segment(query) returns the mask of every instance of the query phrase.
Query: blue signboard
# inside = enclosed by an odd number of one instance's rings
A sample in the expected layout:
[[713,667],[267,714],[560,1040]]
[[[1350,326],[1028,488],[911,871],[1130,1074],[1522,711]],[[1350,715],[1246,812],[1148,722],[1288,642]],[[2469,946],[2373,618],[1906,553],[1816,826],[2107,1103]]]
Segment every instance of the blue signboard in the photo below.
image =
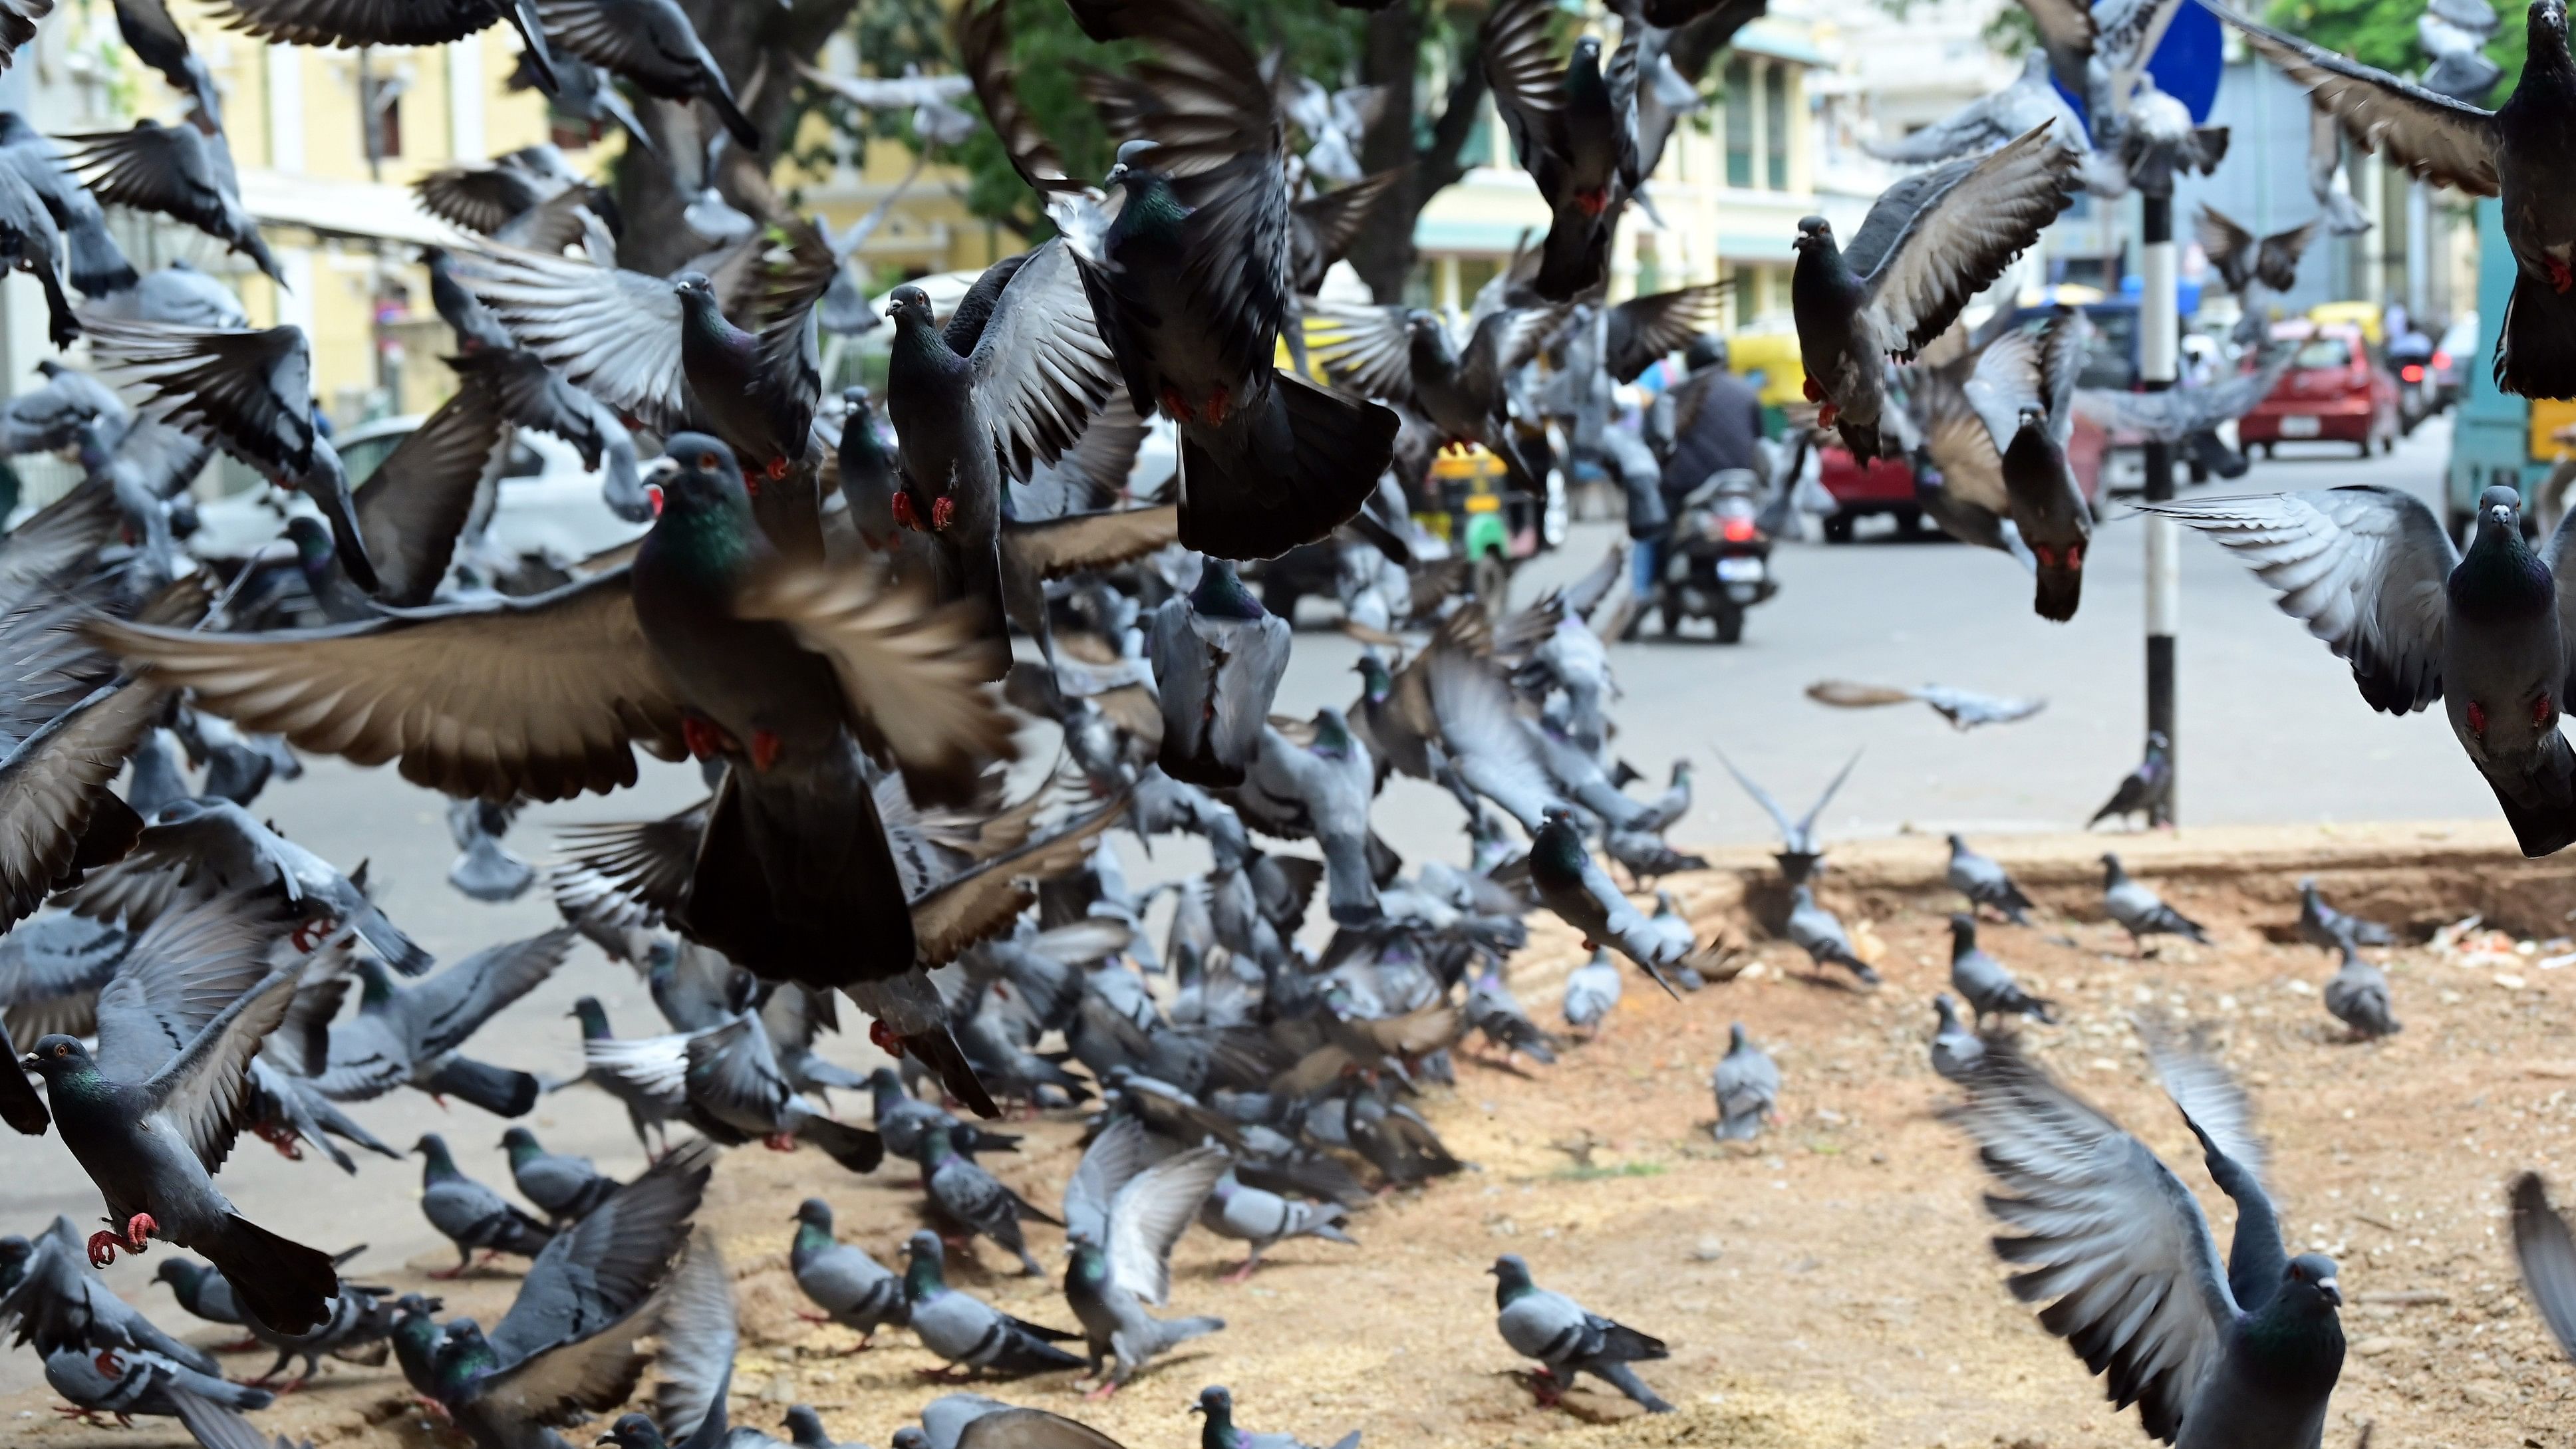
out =
[[[2214,105],[2223,67],[2223,40],[2221,23],[2211,11],[2192,0],[2183,0],[2146,67],[2157,88],[2184,104],[2195,124],[2206,123]],[[2061,84],[2058,91],[2089,128],[2091,121],[2084,98],[2067,92]]]

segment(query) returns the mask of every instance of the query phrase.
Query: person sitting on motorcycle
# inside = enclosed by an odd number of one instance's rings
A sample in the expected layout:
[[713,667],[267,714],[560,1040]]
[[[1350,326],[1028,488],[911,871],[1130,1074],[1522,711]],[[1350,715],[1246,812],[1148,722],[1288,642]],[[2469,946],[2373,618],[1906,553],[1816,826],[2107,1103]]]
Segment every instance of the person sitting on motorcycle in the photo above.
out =
[[[1716,334],[1701,334],[1684,353],[1690,373],[1656,404],[1662,466],[1660,490],[1667,516],[1677,515],[1682,501],[1717,471],[1734,468],[1763,473],[1761,403],[1754,387],[1728,369],[1727,343]],[[1647,601],[1661,576],[1669,538],[1666,529],[1636,540],[1632,582],[1639,601]]]

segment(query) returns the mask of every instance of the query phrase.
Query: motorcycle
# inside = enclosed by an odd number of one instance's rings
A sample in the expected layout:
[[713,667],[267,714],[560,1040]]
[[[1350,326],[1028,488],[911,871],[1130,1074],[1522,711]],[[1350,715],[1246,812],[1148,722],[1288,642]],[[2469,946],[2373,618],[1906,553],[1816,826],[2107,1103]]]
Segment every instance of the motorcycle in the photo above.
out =
[[1740,643],[1747,609],[1773,598],[1779,585],[1769,563],[1774,538],[1762,515],[1763,486],[1755,473],[1746,469],[1722,469],[1682,500],[1667,530],[1653,604],[1661,611],[1664,634],[1671,637],[1685,617],[1710,620],[1719,643]]

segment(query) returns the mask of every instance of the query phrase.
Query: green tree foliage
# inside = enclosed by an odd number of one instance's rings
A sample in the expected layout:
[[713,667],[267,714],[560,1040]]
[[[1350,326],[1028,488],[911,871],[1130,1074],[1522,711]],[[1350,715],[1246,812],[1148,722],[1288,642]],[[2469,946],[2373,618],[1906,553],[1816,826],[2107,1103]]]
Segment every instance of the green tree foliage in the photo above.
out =
[[[2430,63],[2416,39],[2416,22],[2422,6],[2383,0],[2274,0],[2265,13],[2270,24],[2397,76],[2417,77]],[[2485,51],[2504,70],[2490,101],[2510,94],[2519,76],[2527,44],[2522,8],[2508,3],[2499,9],[2505,20]]]

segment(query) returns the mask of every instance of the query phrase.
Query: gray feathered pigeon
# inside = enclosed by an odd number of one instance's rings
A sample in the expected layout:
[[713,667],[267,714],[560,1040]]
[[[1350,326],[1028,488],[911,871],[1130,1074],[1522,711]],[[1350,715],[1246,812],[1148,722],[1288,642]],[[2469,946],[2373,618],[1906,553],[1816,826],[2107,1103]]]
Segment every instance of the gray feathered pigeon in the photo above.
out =
[[1773,1115],[1781,1082],[1779,1068],[1772,1058],[1750,1039],[1741,1022],[1730,1025],[1730,1047],[1713,1072],[1712,1085],[1719,1116],[1713,1132],[1720,1141],[1749,1140],[1759,1135],[1765,1119]]
[[1954,914],[1951,918],[1952,948],[1950,971],[1951,985],[1969,1005],[1980,1024],[1989,1016],[2024,1015],[2051,1025],[2056,1021],[2053,1002],[2029,995],[2000,963],[1978,946],[1976,920],[1970,914]]
[[1819,867],[1824,853],[1815,833],[1816,822],[1857,763],[1858,751],[1826,786],[1805,816],[1793,821],[1770,794],[1734,765],[1722,750],[1712,749],[1743,790],[1771,816],[1781,836],[1781,848],[1774,855],[1784,877],[1792,886],[1805,882]]
[[1343,1229],[1348,1211],[1335,1202],[1310,1202],[1243,1183],[1230,1165],[1216,1180],[1197,1212],[1200,1224],[1214,1234],[1248,1244],[1246,1262],[1224,1276],[1223,1281],[1236,1284],[1248,1280],[1265,1253],[1282,1242],[1299,1237],[1315,1237],[1343,1244],[1355,1243]]
[[623,1185],[596,1170],[589,1159],[548,1152],[528,1128],[516,1125],[506,1131],[500,1144],[507,1155],[513,1183],[527,1200],[537,1206],[557,1226],[583,1217]]
[[1789,939],[1808,954],[1815,966],[1838,965],[1851,972],[1862,984],[1875,985],[1881,980],[1879,973],[1857,955],[1844,927],[1834,914],[1814,900],[1812,889],[1803,883],[1793,888],[1786,928]]
[[2470,547],[2460,553],[2423,502],[2403,490],[2353,486],[2323,492],[2148,505],[2215,537],[2280,593],[2279,604],[2352,664],[2356,685],[2373,708],[2403,715],[2442,698],[2453,732],[2494,793],[2526,856],[2546,856],[2576,841],[2576,754],[2558,724],[2576,669],[2576,627],[2561,626],[2561,611],[2576,608],[2576,590],[2558,582],[2563,569],[2576,584],[2576,534],[2563,523],[2538,554],[2521,537],[2521,497],[2512,486],[2484,490]]
[[840,1123],[795,1089],[782,1072],[760,1017],[747,1011],[716,1027],[681,1039],[688,1117],[717,1142],[732,1146],[758,1139],[773,1150],[792,1150],[799,1143],[811,1143],[853,1173],[873,1172],[883,1159],[883,1144],[874,1132]]
[[[657,1136],[662,1149],[668,1149],[668,1122],[682,1113],[683,1097],[670,1080],[669,1055],[650,1038],[621,1040],[613,1035],[603,1005],[593,996],[579,998],[569,1015],[579,1019],[585,1067],[583,1075],[560,1085],[589,1084],[613,1096],[625,1107],[640,1146],[653,1155]],[[649,1058],[658,1070],[648,1070],[638,1058]]]
[[[1204,1416],[1199,1449],[1311,1449],[1294,1434],[1280,1432],[1252,1433],[1241,1428],[1234,1423],[1234,1403],[1230,1391],[1222,1386],[1210,1386],[1202,1389],[1188,1412]],[[1358,1449],[1362,1431],[1354,1430],[1332,1445],[1330,1449]]]
[[1231,562],[1215,558],[1204,560],[1198,585],[1189,594],[1175,594],[1155,610],[1146,640],[1165,722],[1158,762],[1170,778],[1209,788],[1239,785],[1256,751],[1290,653],[1290,621],[1268,613],[1242,584]]
[[937,1234],[921,1230],[908,1239],[904,1287],[912,1329],[924,1347],[954,1368],[981,1369],[1008,1376],[1081,1368],[1084,1361],[1053,1345],[1080,1336],[1019,1320],[944,1284],[944,1253]]
[[1924,703],[1963,733],[1982,725],[2008,723],[2030,717],[2045,708],[2046,700],[1998,697],[1935,685],[1911,689],[1870,686],[1842,680],[1821,680],[1807,686],[1806,695],[1819,703],[1842,708],[1864,708],[1910,703]]
[[504,1200],[497,1192],[465,1175],[455,1163],[441,1135],[423,1134],[412,1151],[424,1157],[421,1206],[433,1226],[459,1249],[459,1263],[450,1269],[430,1271],[431,1278],[454,1279],[475,1265],[474,1251],[483,1250],[486,1264],[504,1253],[533,1258],[556,1236],[546,1224]]
[[905,1093],[900,1075],[892,1068],[881,1067],[872,1071],[867,1079],[874,1106],[874,1125],[890,1154],[910,1159],[918,1154],[921,1137],[932,1128],[947,1128],[961,1149],[973,1153],[1016,1151],[1020,1140],[1017,1136],[991,1132],[971,1123],[962,1122],[938,1106]]
[[2134,946],[2143,953],[2146,938],[2160,934],[2178,934],[2205,945],[2209,939],[2202,927],[2165,904],[2154,891],[2128,877],[2117,856],[2106,852],[2101,858],[2105,868],[2104,905],[2106,913],[2129,932]]
[[2195,231],[2210,264],[2218,270],[2228,289],[2244,298],[2256,283],[2276,293],[2286,293],[2295,286],[2298,262],[2319,228],[2319,219],[2259,238],[2229,217],[2204,202],[2195,219]]
[[1984,1041],[1959,1016],[1955,1002],[1945,993],[1935,995],[1936,1031],[1929,1044],[1930,1062],[1936,1074],[1955,1083],[1965,1084],[1973,1080],[1985,1052]]
[[671,101],[703,100],[715,110],[734,142],[755,153],[762,149],[762,133],[740,107],[724,72],[676,0],[534,0],[544,37],[556,48],[632,84],[643,94]]
[[1141,1121],[1123,1116],[1092,1139],[1065,1190],[1064,1212],[1070,1255],[1063,1288],[1083,1330],[1098,1397],[1114,1393],[1152,1358],[1188,1340],[1223,1329],[1224,1320],[1213,1317],[1154,1319],[1144,1308],[1167,1303],[1170,1278],[1169,1253],[1229,1164],[1223,1148],[1202,1145],[1151,1161],[1157,1148]]
[[1848,249],[1838,248],[1831,225],[1820,215],[1800,221],[1791,293],[1810,399],[1821,404],[1818,426],[1837,430],[1857,459],[1894,455],[1879,426],[1885,401],[1887,358],[1908,358],[1949,328],[1961,308],[1996,277],[2072,199],[2079,156],[2043,124],[1981,158],[1964,157],[1896,182],[1875,202]]
[[1945,874],[1946,883],[1967,897],[1972,913],[1979,908],[1995,909],[2016,925],[2029,927],[2027,913],[2033,904],[1998,862],[1971,849],[1960,835],[1953,833],[1946,838],[1950,852]]
[[[1512,382],[1568,316],[1562,306],[1500,307],[1472,318],[1462,339],[1433,312],[1400,305],[1362,305],[1309,298],[1302,302],[1316,360],[1335,381],[1351,390],[1405,406],[1428,424],[1438,444],[1477,444],[1495,455],[1524,487],[1544,487],[1520,448],[1512,417]],[[1422,481],[1407,474],[1409,486]]]
[[2089,145],[2085,127],[2052,82],[2046,49],[2035,45],[2026,55],[2022,72],[2009,84],[1973,100],[1944,117],[1890,141],[1864,141],[1861,149],[1882,160],[1904,165],[1927,165],[1993,150],[2037,128],[2050,127],[2059,138],[2079,147]]
[[2391,1012],[2389,983],[2383,970],[2360,955],[2350,941],[2341,943],[2341,960],[2337,971],[2323,988],[2322,997],[2327,1010],[2362,1039],[2393,1035],[2403,1029]]
[[14,1345],[32,1346],[41,1357],[65,1351],[139,1350],[165,1357],[204,1374],[219,1375],[220,1367],[212,1355],[174,1339],[110,1290],[103,1279],[87,1264],[82,1236],[70,1218],[60,1215],[31,1245],[17,1239],[16,1277],[0,1300],[0,1329],[15,1329]]
[[483,800],[462,799],[451,802],[446,819],[460,853],[447,872],[447,881],[461,893],[475,900],[497,903],[514,900],[525,893],[536,879],[536,867],[504,846],[502,839],[510,824],[512,813],[507,807]]
[[340,1101],[364,1101],[405,1085],[439,1096],[454,1094],[498,1116],[522,1116],[534,1106],[540,1087],[530,1074],[484,1064],[459,1054],[459,1047],[495,1014],[546,980],[569,956],[577,934],[568,926],[535,937],[491,947],[413,985],[401,985],[371,958],[360,957],[355,969],[361,985],[359,1014],[331,1028],[330,1051],[315,1083],[325,1095]]
[[[215,1424],[217,1414],[239,1425],[238,1411],[268,1407],[274,1396],[265,1389],[239,1385],[144,1350],[103,1350],[95,1354],[66,1349],[46,1356],[43,1367],[46,1383],[87,1417],[98,1414],[114,1415],[124,1425],[137,1415],[181,1418],[196,1437],[199,1426]],[[200,1443],[221,1442],[200,1437]]]
[[2509,1191],[2515,1254],[2528,1295],[2565,1355],[2576,1360],[2576,1237],[2572,1239],[2565,1221],[2551,1205],[2542,1178],[2528,1170],[2516,1176]]
[[2092,534],[2093,510],[2074,476],[2067,452],[2073,424],[2072,399],[2085,356],[2088,326],[2077,310],[2060,306],[2035,326],[2016,328],[1996,338],[1981,352],[1962,390],[1993,439],[2014,530],[2035,561],[2034,613],[2055,623],[2073,618],[2080,601],[2083,562]]
[[1606,1382],[1650,1413],[1670,1413],[1674,1407],[1654,1393],[1629,1365],[1669,1357],[1663,1342],[1586,1309],[1569,1297],[1535,1286],[1525,1261],[1516,1255],[1504,1255],[1488,1270],[1497,1280],[1498,1330],[1513,1351],[1538,1360],[1542,1404],[1555,1404],[1579,1374],[1588,1373]]
[[1610,239],[1625,205],[1644,179],[1637,137],[1637,49],[1642,37],[1632,30],[1605,72],[1601,41],[1589,35],[1578,38],[1570,58],[1560,64],[1548,6],[1536,0],[1509,0],[1490,11],[1479,32],[1481,58],[1495,102],[1512,140],[1515,160],[1529,173],[1550,213],[1550,224],[1530,286],[1540,297],[1561,303],[1599,284],[1607,274]]
[[2298,927],[2301,938],[2309,944],[2334,952],[2347,945],[2384,947],[2394,944],[2393,935],[2386,926],[2339,911],[2326,902],[2311,877],[2300,880],[2301,910]]
[[950,1130],[932,1127],[921,1135],[917,1157],[924,1173],[924,1185],[937,1210],[955,1224],[990,1239],[1019,1258],[1025,1276],[1044,1277],[1044,1268],[1028,1253],[1019,1223],[1025,1218],[1058,1225],[1057,1219],[1034,1206],[957,1150]]
[[1592,857],[1567,810],[1551,806],[1539,831],[1532,839],[1528,858],[1530,878],[1543,905],[1582,934],[1587,950],[1614,946],[1671,994],[1675,994],[1664,970],[1686,953],[1648,925],[1648,919],[1620,891]]
[[2294,346],[2275,346],[2249,369],[2212,382],[2148,392],[2132,392],[2095,388],[2077,388],[2073,397],[2074,414],[2105,428],[2165,443],[2187,443],[2221,425],[2240,418],[2274,391],[2298,352]]
[[1607,1017],[1617,1006],[1622,993],[1622,976],[1606,947],[1595,948],[1588,961],[1567,974],[1560,1008],[1568,1026],[1596,1036]]
[[1238,807],[1316,839],[1324,852],[1328,911],[1338,924],[1363,926],[1379,916],[1378,890],[1368,856],[1368,810],[1376,788],[1372,754],[1338,710],[1326,706],[1315,714],[1311,741],[1303,744],[1264,723],[1242,789],[1237,796]]
[[2169,741],[2161,730],[2149,730],[2141,763],[2125,776],[2109,799],[2087,822],[2087,829],[2109,816],[2120,816],[2125,823],[2131,815],[2146,815],[2152,821],[2169,797],[2173,781]]
[[859,1246],[835,1241],[831,1206],[817,1197],[802,1201],[794,1218],[798,1226],[790,1245],[790,1267],[799,1289],[822,1313],[818,1315],[799,1314],[811,1321],[829,1321],[859,1332],[861,1349],[867,1346],[878,1328],[888,1324],[906,1326],[910,1315],[901,1276],[883,1266]]

